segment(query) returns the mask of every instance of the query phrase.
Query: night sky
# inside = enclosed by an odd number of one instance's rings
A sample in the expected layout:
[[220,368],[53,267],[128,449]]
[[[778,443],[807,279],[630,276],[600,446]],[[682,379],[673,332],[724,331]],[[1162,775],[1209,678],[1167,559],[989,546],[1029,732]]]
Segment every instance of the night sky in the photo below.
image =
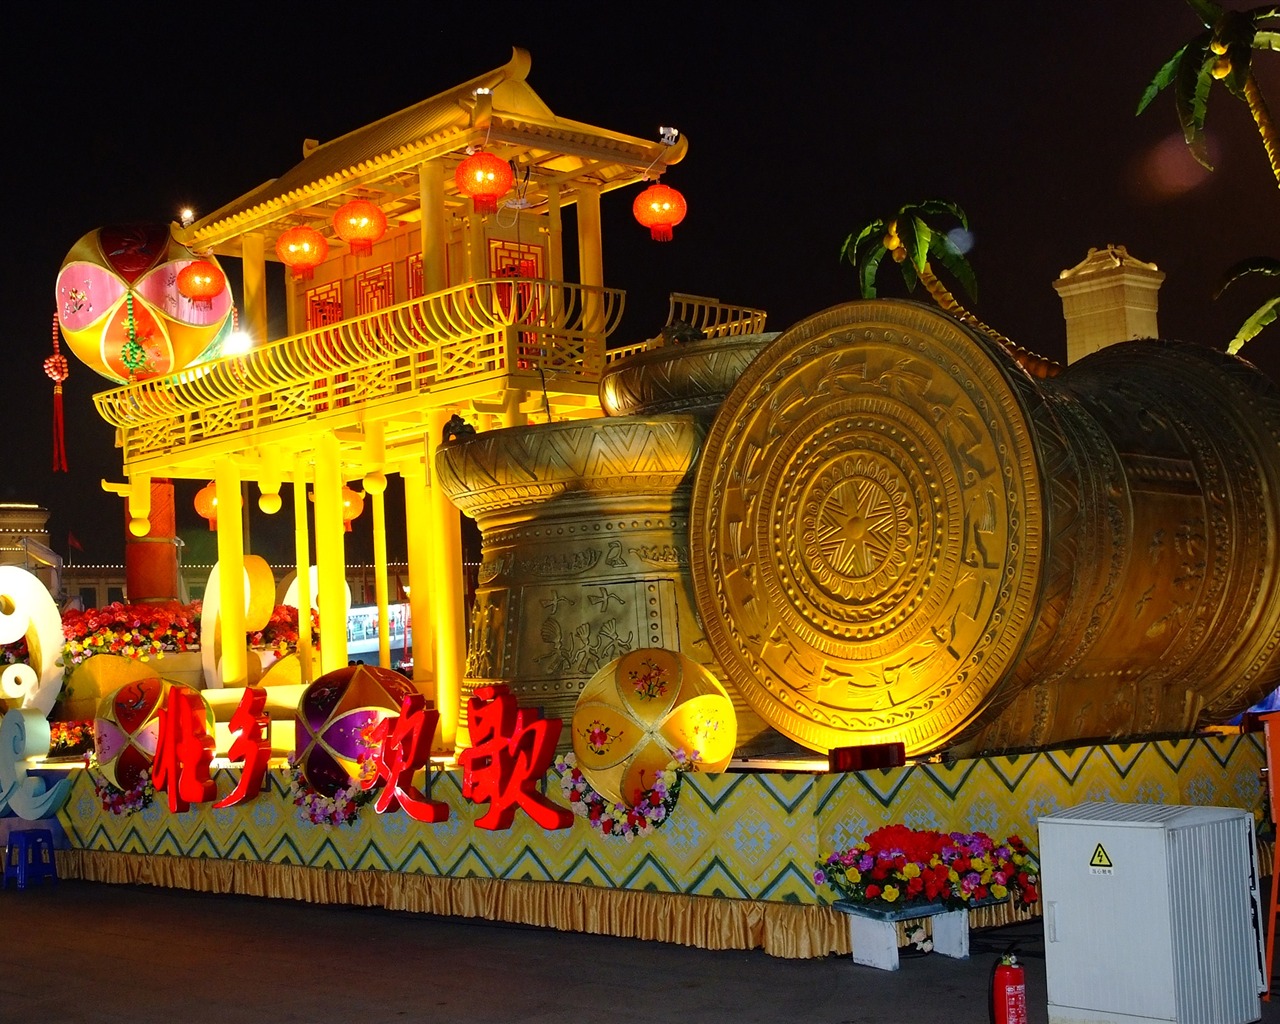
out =
[[[1137,100],[1157,68],[1200,27],[1184,0],[1028,1],[1015,5],[901,1],[893,4],[767,5],[761,17],[742,5],[600,5],[583,28],[573,27],[582,5],[518,3],[395,5],[170,5],[148,18],[119,3],[73,14],[64,5],[23,5],[24,28],[9,32],[4,66],[6,219],[1,313],[6,359],[0,500],[36,502],[51,509],[50,543],[65,555],[68,530],[85,544],[73,562],[120,561],[124,538],[121,501],[100,491],[100,478],[123,479],[111,431],[92,408],[91,395],[111,385],[74,360],[65,395],[70,474],[50,473],[51,384],[44,375],[57,270],[74,241],[97,226],[125,221],[171,221],[183,204],[208,213],[296,164],[304,138],[329,140],[507,62],[513,44],[532,52],[531,85],[557,115],[648,138],[670,124],[689,137],[689,155],[663,178],[688,198],[689,214],[670,245],[654,244],[630,216],[631,188],[603,200],[605,284],[627,290],[627,315],[612,341],[622,345],[653,335],[665,320],[668,292],[684,291],[766,309],[774,331],[857,295],[854,273],[836,257],[847,233],[907,202],[939,196],[959,203],[970,216],[980,318],[1022,345],[1059,359],[1066,357],[1061,304],[1050,282],[1093,248],[1115,243],[1166,271],[1159,318],[1163,336],[1223,347],[1239,322],[1269,293],[1263,280],[1212,301],[1224,269],[1245,256],[1280,256],[1274,228],[1280,196],[1246,107],[1215,85],[1208,122],[1217,170],[1206,173],[1186,154],[1168,94],[1136,119]],[[1274,375],[1280,371],[1280,325],[1258,337],[1244,353]],[[254,524],[253,543],[267,558],[288,557],[290,532]],[[1264,93],[1280,108],[1280,55],[1261,54],[1256,65]],[[199,482],[179,485],[180,528],[204,530],[189,501]],[[352,535],[353,561],[367,545],[367,522]],[[403,558],[404,540],[392,533],[389,555]],[[904,294],[884,277],[883,294]]]

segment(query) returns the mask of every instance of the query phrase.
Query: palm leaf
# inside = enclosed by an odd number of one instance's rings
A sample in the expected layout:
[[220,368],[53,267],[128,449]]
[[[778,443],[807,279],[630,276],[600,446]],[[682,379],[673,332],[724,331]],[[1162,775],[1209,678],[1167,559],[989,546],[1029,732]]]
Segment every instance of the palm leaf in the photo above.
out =
[[963,228],[968,229],[968,222],[966,214],[958,204],[945,199],[931,199],[903,208],[903,213],[910,212],[914,215],[936,216],[942,214],[949,214],[958,220]]
[[973,301],[977,301],[977,291],[976,278],[971,266],[965,257],[946,234],[935,232],[932,252],[939,262],[957,282],[961,288]]
[[1223,11],[1220,5],[1210,0],[1188,0],[1189,4],[1206,27],[1212,27],[1217,20],[1222,16]]
[[867,299],[872,299],[876,297],[875,280],[879,266],[887,250],[881,245],[876,249],[870,252],[860,270],[860,282],[862,296]]
[[1270,31],[1260,31],[1255,34],[1254,41],[1254,46],[1259,49],[1280,50],[1280,32]]
[[1224,274],[1222,283],[1214,294],[1215,299],[1221,296],[1229,286],[1244,277],[1253,274],[1260,274],[1264,276],[1280,276],[1280,259],[1268,257],[1254,257],[1240,261],[1229,268]]
[[1269,299],[1247,319],[1228,344],[1227,349],[1228,354],[1238,354],[1242,347],[1266,327],[1275,321],[1280,314],[1280,294]]
[[1186,47],[1179,61],[1175,83],[1175,105],[1184,136],[1193,156],[1206,168],[1212,170],[1203,131],[1207,110],[1207,101],[1212,81],[1211,70],[1215,57],[1209,49],[1212,34],[1204,33]]
[[859,263],[863,255],[863,250],[868,239],[876,238],[883,233],[885,223],[881,220],[874,220],[867,225],[856,235],[850,234],[845,240],[840,252],[840,257],[842,261],[846,259],[856,267]]
[[1137,108],[1136,115],[1140,115],[1157,95],[1173,81],[1177,73],[1183,56],[1189,43],[1178,50],[1158,71],[1143,93]]
[[933,240],[934,232],[924,220],[917,216],[912,216],[910,220],[914,242],[914,247],[908,248],[911,263],[917,272],[923,271],[930,251],[934,245]]
[[919,275],[913,263],[909,260],[905,260],[898,266],[902,273],[907,290],[909,294],[913,294],[919,282]]

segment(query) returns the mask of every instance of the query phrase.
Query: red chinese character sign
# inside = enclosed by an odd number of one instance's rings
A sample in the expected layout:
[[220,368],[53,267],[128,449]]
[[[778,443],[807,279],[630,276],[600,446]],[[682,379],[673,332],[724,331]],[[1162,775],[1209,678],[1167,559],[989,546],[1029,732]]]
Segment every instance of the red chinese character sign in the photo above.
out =
[[361,779],[361,789],[373,789],[380,781],[385,783],[377,798],[375,809],[378,814],[401,809],[418,821],[426,823],[442,822],[448,819],[449,809],[446,803],[431,800],[413,786],[414,773],[428,765],[433,738],[439,721],[439,712],[425,708],[425,700],[419,693],[405,696],[398,718],[385,717],[370,730],[369,737],[375,745],[374,764],[376,773]]
[[271,753],[270,720],[265,711],[267,693],[263,687],[250,686],[245,688],[242,698],[230,721],[230,729],[235,737],[228,753],[230,761],[244,761],[244,767],[236,787],[224,797],[214,803],[214,807],[219,809],[233,806],[253,798],[261,791]]
[[156,792],[167,792],[169,810],[174,813],[187,810],[191,803],[212,802],[216,796],[216,787],[210,775],[214,743],[211,733],[212,719],[209,707],[199,692],[183,686],[169,686],[157,715],[158,729],[152,779]]
[[459,760],[463,768],[462,797],[476,803],[489,803],[489,809],[475,823],[477,827],[501,831],[511,827],[517,809],[522,807],[536,823],[550,831],[572,826],[573,814],[569,809],[551,802],[536,789],[551,765],[562,726],[560,719],[543,719],[532,709],[520,709],[514,696],[505,685],[498,684],[477,689],[467,705],[468,725],[473,745],[460,753]]
[[704,772],[720,772],[728,765],[737,741],[736,715],[726,690],[708,670],[681,653],[660,648],[643,648],[626,654],[601,668],[587,683],[577,701],[572,720],[573,745],[577,763],[592,788],[610,800],[631,807],[652,786],[655,773],[678,761],[680,752]]

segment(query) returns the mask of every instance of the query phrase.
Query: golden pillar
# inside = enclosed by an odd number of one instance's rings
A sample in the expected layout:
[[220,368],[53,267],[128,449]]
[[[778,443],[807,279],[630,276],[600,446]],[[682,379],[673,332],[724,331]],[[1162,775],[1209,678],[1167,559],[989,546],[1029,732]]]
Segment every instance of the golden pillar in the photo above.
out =
[[242,263],[244,310],[242,329],[250,335],[256,347],[265,344],[268,339],[268,305],[265,262],[265,239],[261,233],[255,232],[242,235]]
[[583,184],[578,191],[577,213],[580,282],[584,286],[583,301],[583,326],[588,331],[599,331],[603,329],[603,306],[599,293],[591,289],[603,288],[602,229],[599,191]]
[[413,678],[418,687],[429,699],[436,700],[432,587],[432,555],[429,533],[429,498],[425,468],[422,464],[410,464],[402,468],[401,473],[404,483],[410,614],[412,634]]
[[307,480],[307,462],[301,457],[296,457],[293,471],[293,491],[297,601],[299,616],[299,631],[298,656],[301,664],[302,682],[309,683],[314,676],[310,623],[312,601],[310,568],[311,564],[308,523]]
[[320,648],[321,672],[326,673],[348,665],[346,606],[346,585],[342,491],[343,483],[339,444],[332,432],[325,431],[320,436],[315,453],[315,534],[321,643]]
[[448,231],[446,216],[443,163],[439,158],[424,162],[419,167],[420,204],[422,213],[421,228],[421,248],[423,259],[423,288],[427,295],[446,289],[447,275]]
[[459,512],[437,479],[436,456],[449,414],[444,410],[432,410],[428,419],[427,453],[430,478],[427,530],[431,540],[432,588],[435,643],[436,706],[440,713],[441,742],[446,749],[452,749],[457,736],[466,650],[462,556]]
[[244,556],[241,481],[232,458],[217,459],[215,471],[215,485],[218,509],[217,528],[217,546],[219,569],[220,626],[222,643],[221,672],[221,686],[226,687],[246,686],[248,682],[244,569]]

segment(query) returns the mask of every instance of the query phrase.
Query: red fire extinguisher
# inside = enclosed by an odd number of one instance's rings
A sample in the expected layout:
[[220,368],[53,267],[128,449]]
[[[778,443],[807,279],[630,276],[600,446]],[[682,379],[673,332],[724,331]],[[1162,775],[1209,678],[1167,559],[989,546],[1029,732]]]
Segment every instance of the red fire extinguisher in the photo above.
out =
[[990,1024],[1028,1024],[1024,969],[1018,964],[1015,956],[1007,955],[1001,957],[993,969],[990,1003]]

